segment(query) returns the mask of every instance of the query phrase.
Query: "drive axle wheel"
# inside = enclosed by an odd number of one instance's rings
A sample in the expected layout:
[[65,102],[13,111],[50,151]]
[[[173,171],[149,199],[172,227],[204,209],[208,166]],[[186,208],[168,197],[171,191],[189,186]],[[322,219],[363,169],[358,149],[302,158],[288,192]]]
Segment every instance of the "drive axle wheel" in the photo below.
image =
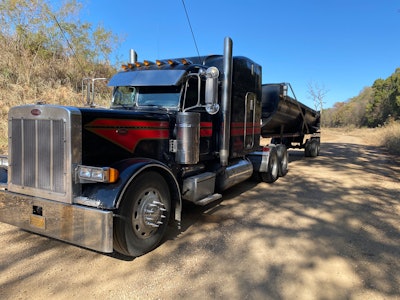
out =
[[152,250],[159,245],[167,227],[171,208],[171,203],[168,185],[162,176],[156,172],[150,171],[139,175],[133,181],[128,188],[124,196],[119,210],[120,216],[115,218],[114,229],[114,249],[118,252],[130,256],[140,256]]
[[287,148],[286,147],[284,144],[280,144],[278,145],[277,146],[278,163],[279,167],[279,176],[283,177],[284,176],[288,173],[288,161],[289,161]]
[[271,147],[268,160],[268,168],[266,172],[260,172],[261,180],[267,183],[271,183],[275,182],[278,178],[279,174],[279,163],[277,151],[275,147]]

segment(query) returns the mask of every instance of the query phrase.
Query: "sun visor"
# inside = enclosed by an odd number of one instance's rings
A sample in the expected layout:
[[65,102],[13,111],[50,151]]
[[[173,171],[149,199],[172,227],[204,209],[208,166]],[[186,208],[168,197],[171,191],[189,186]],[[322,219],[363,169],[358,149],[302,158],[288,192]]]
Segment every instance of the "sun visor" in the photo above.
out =
[[118,73],[111,78],[107,86],[171,86],[178,85],[184,75],[186,71],[184,70],[147,70],[143,71],[134,71],[122,72]]

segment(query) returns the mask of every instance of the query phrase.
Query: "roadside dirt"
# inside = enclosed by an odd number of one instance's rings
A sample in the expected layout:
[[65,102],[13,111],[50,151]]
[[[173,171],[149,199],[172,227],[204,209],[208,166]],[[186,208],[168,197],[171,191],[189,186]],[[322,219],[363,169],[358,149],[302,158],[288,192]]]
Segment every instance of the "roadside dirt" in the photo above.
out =
[[397,158],[387,155],[384,150],[369,144],[366,137],[342,131],[324,130],[322,134],[321,157],[304,159],[303,151],[290,150],[289,174],[272,184],[245,182],[229,190],[219,203],[205,207],[185,206],[181,232],[170,228],[167,238],[160,247],[148,254],[132,260],[115,255],[105,255],[20,230],[15,227],[0,223],[0,299],[213,299],[400,299],[400,163]]

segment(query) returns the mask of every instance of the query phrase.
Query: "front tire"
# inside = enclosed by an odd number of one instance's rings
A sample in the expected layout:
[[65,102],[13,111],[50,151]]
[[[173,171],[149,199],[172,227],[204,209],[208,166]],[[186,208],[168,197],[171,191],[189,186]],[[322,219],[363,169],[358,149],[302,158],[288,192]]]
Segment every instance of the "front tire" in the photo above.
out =
[[114,220],[114,249],[118,252],[124,255],[136,257],[151,251],[159,245],[165,233],[168,224],[171,208],[171,200],[169,188],[165,180],[159,173],[152,171],[147,171],[137,176],[129,186],[123,197],[118,216]]

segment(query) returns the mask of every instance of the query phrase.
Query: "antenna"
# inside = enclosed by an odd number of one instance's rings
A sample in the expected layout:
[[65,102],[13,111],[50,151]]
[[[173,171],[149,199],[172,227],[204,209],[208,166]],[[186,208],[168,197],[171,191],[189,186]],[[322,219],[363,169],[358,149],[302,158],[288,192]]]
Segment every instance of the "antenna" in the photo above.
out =
[[184,0],[182,0],[182,2],[185,12],[187,19],[191,32],[192,36],[195,46],[199,59],[200,61],[200,55],[196,41],[195,37],[191,24],[187,10],[185,4]]

